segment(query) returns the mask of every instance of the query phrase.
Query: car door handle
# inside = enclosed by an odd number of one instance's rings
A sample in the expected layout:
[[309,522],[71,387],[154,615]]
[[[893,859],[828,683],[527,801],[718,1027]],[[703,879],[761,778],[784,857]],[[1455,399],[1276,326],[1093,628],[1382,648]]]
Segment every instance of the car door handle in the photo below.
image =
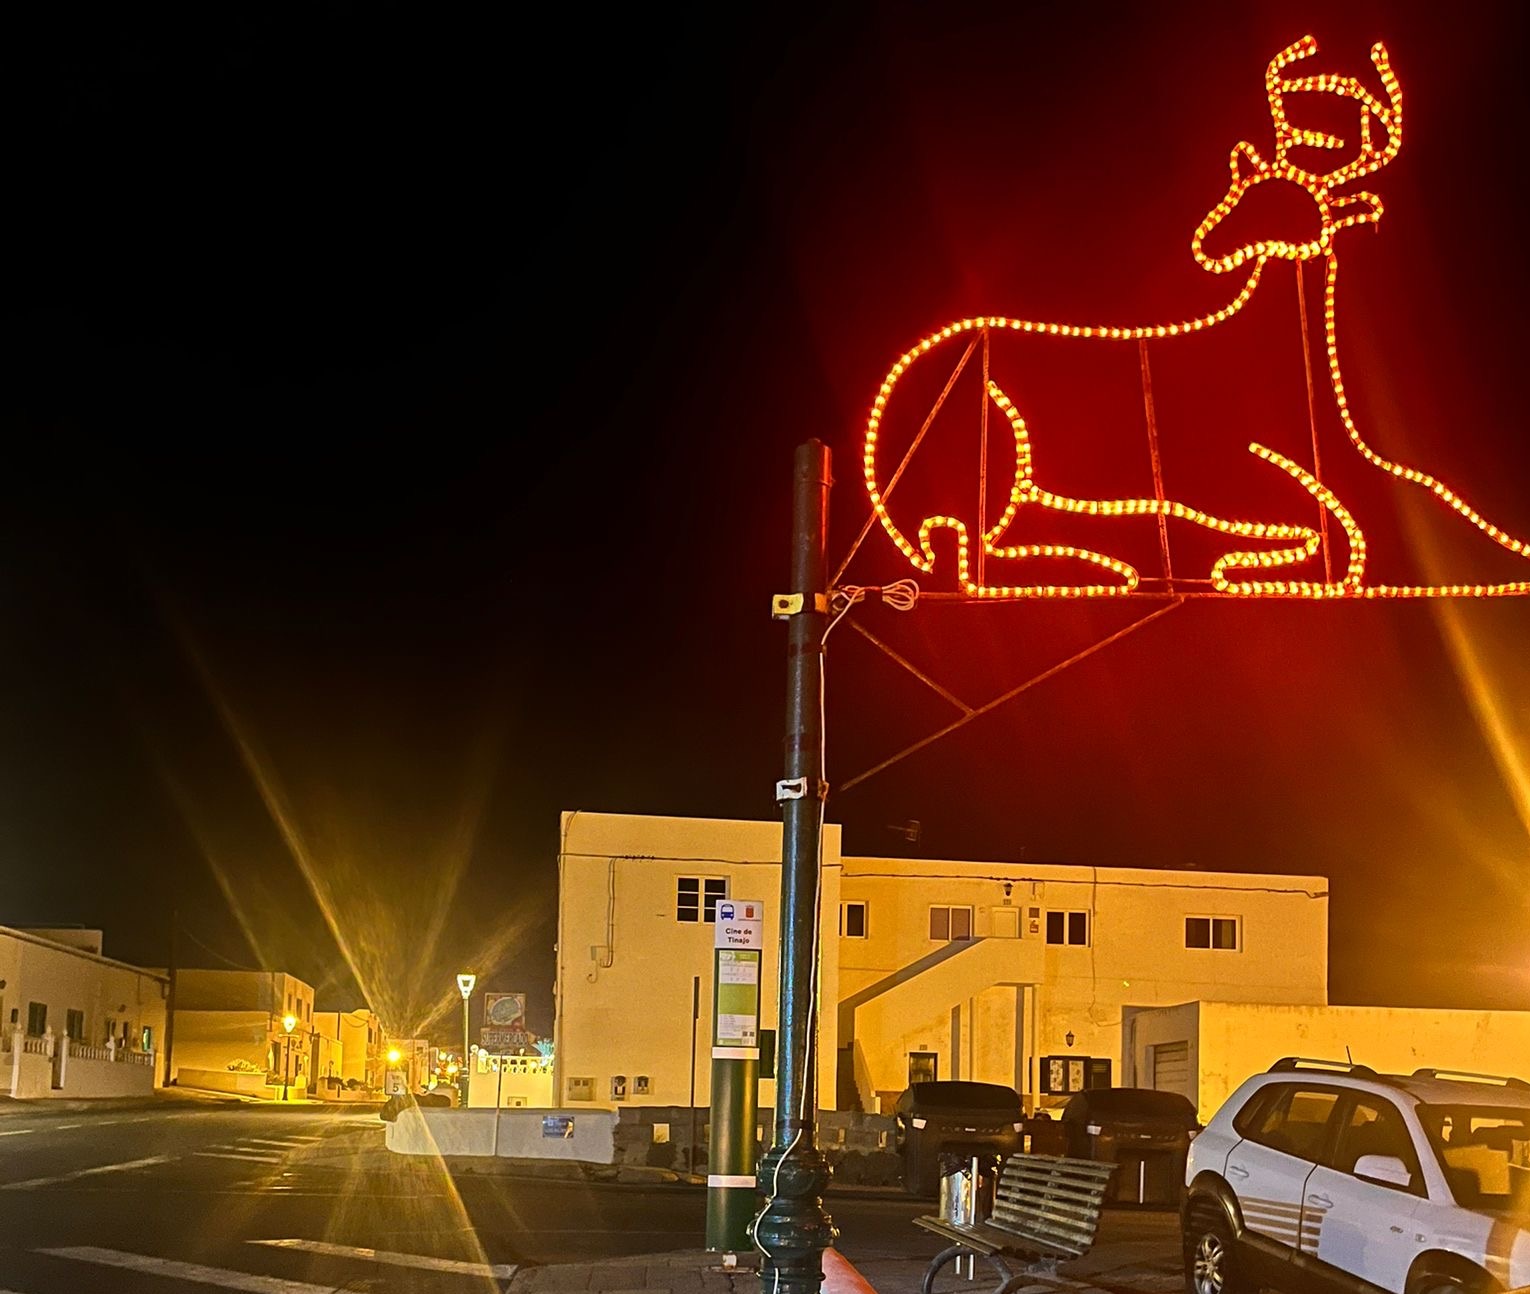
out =
[[1249,1175],[1249,1170],[1239,1165],[1233,1164],[1229,1164],[1227,1168],[1228,1175],[1242,1179],[1246,1179]]
[[1321,1207],[1325,1209],[1329,1209],[1333,1207],[1333,1203],[1332,1199],[1323,1194],[1312,1193],[1307,1196],[1308,1203]]

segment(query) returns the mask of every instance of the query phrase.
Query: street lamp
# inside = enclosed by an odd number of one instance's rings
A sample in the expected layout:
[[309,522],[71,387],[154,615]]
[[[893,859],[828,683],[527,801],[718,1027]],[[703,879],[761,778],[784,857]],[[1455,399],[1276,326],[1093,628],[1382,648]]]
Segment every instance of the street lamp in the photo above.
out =
[[291,1051],[291,1035],[297,1023],[296,1016],[287,1013],[282,1019],[281,1023],[286,1035],[284,1050],[283,1081],[283,1103],[288,1100]]
[[461,1106],[466,1109],[468,1102],[470,1077],[469,1054],[469,1012],[470,1000],[476,981],[476,976],[471,973],[461,973],[456,976],[457,985],[463,1001],[463,1024],[464,1030],[463,1061],[460,1080]]

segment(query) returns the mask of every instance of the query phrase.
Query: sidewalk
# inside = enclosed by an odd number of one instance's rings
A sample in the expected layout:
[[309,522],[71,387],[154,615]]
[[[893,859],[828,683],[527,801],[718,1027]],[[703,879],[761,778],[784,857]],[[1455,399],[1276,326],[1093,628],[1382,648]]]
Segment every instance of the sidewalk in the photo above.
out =
[[[506,1294],[662,1294],[761,1294],[758,1252],[727,1256],[699,1250],[530,1268],[515,1273]],[[1052,1276],[1040,1272],[1027,1283],[1021,1262],[1010,1259],[1010,1269],[1022,1277],[1016,1288],[1036,1294],[1170,1294],[1185,1287],[1179,1259],[1136,1262],[1096,1252]],[[874,1257],[852,1262],[833,1250],[825,1254],[823,1294],[921,1294],[923,1278],[934,1252],[925,1257]],[[980,1260],[972,1291],[981,1294],[999,1284],[999,1274]],[[939,1278],[947,1289],[960,1281],[948,1267]]]
[[[515,1273],[507,1294],[562,1294],[576,1290],[588,1294],[750,1294],[760,1291],[758,1252],[724,1255],[695,1249],[673,1253],[533,1268]],[[925,1263],[903,1260],[912,1277],[912,1282],[872,1286],[856,1268],[836,1252],[825,1253],[823,1294],[918,1294]]]
[[158,1088],[151,1094],[139,1096],[86,1098],[76,1097],[18,1099],[0,1095],[0,1117],[91,1111],[103,1112],[151,1109],[195,1105],[210,1106],[247,1104],[244,1099],[235,1095],[176,1088]]

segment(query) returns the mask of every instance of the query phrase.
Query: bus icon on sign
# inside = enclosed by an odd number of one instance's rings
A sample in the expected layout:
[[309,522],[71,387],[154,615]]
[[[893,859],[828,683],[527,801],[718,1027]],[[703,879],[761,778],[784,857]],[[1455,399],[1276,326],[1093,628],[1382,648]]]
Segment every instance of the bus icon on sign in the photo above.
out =
[[718,907],[718,917],[722,920],[731,920],[735,919],[735,910],[734,905],[727,903],[720,903]]

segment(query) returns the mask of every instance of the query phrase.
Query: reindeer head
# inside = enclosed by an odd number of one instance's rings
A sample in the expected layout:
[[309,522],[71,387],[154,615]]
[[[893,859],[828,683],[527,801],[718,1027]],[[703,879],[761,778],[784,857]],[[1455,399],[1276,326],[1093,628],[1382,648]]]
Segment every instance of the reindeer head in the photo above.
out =
[[[1326,75],[1287,79],[1286,67],[1317,52],[1317,42],[1308,35],[1280,52],[1268,66],[1265,81],[1274,129],[1275,149],[1273,161],[1265,161],[1246,140],[1235,147],[1230,158],[1231,184],[1226,194],[1205,217],[1192,238],[1192,252],[1200,266],[1211,272],[1224,273],[1252,261],[1260,263],[1273,258],[1301,261],[1327,253],[1336,231],[1348,226],[1376,222],[1384,211],[1379,197],[1365,191],[1339,195],[1335,188],[1380,169],[1393,159],[1401,146],[1402,96],[1384,44],[1377,43],[1369,53],[1387,96],[1385,104],[1353,77]],[[1316,236],[1302,240],[1276,237],[1260,238],[1219,257],[1211,257],[1202,247],[1207,236],[1240,205],[1245,196],[1260,186],[1276,180],[1300,186],[1316,205],[1319,221]],[[1335,151],[1346,148],[1345,140],[1333,134],[1294,125],[1286,114],[1286,95],[1325,95],[1355,101],[1359,109],[1357,153],[1343,165],[1321,173],[1293,164],[1290,151],[1299,148]],[[1384,132],[1384,144],[1377,144],[1377,128]]]

